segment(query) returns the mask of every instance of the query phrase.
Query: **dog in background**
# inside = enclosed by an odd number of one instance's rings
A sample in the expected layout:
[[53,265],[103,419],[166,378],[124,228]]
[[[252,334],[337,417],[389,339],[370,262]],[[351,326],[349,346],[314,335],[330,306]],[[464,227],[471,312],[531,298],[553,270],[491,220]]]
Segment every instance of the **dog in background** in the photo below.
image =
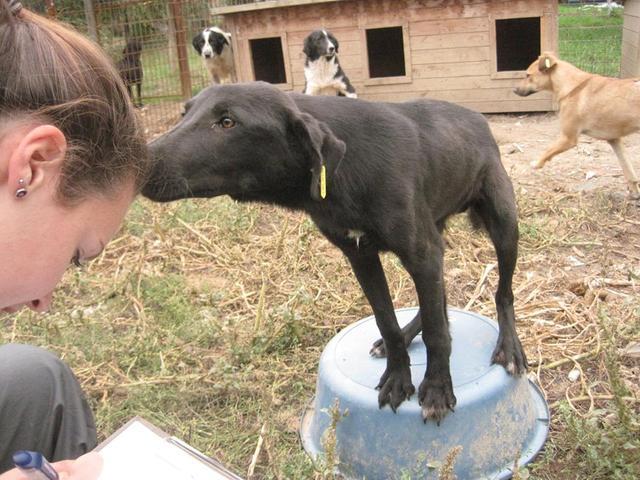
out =
[[[488,230],[498,258],[499,278],[495,299],[500,333],[491,361],[500,364],[512,375],[524,374],[528,363],[515,329],[512,280],[517,258],[518,226],[515,196],[510,179],[501,162],[499,150],[483,115],[457,105],[432,99],[398,103],[371,102],[285,93],[267,82],[210,86],[186,103],[184,117],[174,128],[148,145],[155,166],[142,193],[152,200],[165,202],[183,198],[227,196],[239,201],[253,201],[274,204],[308,213],[323,234],[345,254],[373,310],[383,341],[375,342],[371,354],[386,357],[386,369],[379,382],[378,406],[390,405],[393,411],[414,393],[407,348],[420,330],[427,349],[427,369],[417,392],[424,420],[440,421],[456,404],[450,373],[451,344],[443,278],[444,246],[442,235],[448,217],[469,209],[475,224]],[[379,254],[385,251],[395,252],[414,281],[421,310],[403,330],[398,324]]]
[[235,73],[233,55],[231,44],[231,34],[222,30],[217,27],[209,27],[200,32],[193,38],[192,43],[195,49],[202,58],[205,66],[209,72],[213,83],[218,84],[235,83]]
[[542,168],[552,157],[577,145],[579,134],[585,134],[597,139],[606,140],[612,147],[622,168],[632,198],[640,198],[640,181],[630,161],[626,158],[621,138],[632,133],[640,130],[640,79],[623,79],[611,78],[584,72],[571,64],[561,60],[552,53],[545,52],[527,68],[526,75],[514,92],[521,96],[526,96],[545,90],[551,91],[559,105],[560,137],[545,151],[540,159],[532,163],[533,168]]
[[[122,53],[122,58],[117,64],[118,71],[125,84],[131,99],[136,107],[143,107],[141,93],[141,89],[143,77],[143,70],[141,61],[142,43],[139,39],[130,39],[125,46]],[[132,90],[132,86],[135,86],[137,91],[137,103],[134,99]]]
[[304,41],[303,51],[306,57],[304,70],[305,78],[305,86],[303,92],[308,95],[336,95],[357,98],[355,90],[340,65],[338,59],[339,44],[335,36],[325,30],[317,30],[310,33]]

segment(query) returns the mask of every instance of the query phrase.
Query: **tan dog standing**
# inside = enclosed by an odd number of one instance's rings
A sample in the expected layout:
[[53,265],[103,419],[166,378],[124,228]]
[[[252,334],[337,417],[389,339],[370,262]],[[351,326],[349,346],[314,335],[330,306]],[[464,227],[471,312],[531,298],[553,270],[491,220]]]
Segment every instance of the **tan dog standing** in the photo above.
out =
[[561,127],[561,136],[545,151],[540,159],[531,165],[535,168],[541,168],[554,156],[577,145],[579,134],[585,134],[597,139],[606,140],[612,147],[617,156],[633,198],[640,198],[640,183],[631,163],[625,156],[621,138],[632,133],[640,130],[640,80],[611,78],[587,73],[568,63],[557,58],[553,53],[545,52],[526,69],[527,76],[514,91],[517,95],[526,96],[544,90],[552,91],[559,106],[559,115]]

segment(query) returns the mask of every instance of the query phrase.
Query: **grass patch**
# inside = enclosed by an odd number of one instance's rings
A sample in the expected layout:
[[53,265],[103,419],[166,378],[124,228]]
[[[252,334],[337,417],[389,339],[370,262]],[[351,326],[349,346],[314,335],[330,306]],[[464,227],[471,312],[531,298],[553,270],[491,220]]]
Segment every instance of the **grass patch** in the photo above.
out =
[[[77,374],[94,408],[102,439],[131,417],[139,414],[242,473],[248,469],[262,425],[266,425],[262,453],[256,465],[256,478],[319,478],[330,474],[329,465],[314,464],[301,449],[298,436],[299,418],[314,393],[317,367],[322,349],[338,330],[371,312],[343,256],[324,239],[305,216],[261,205],[245,205],[224,198],[157,205],[143,200],[136,202],[121,232],[104,254],[81,271],[68,271],[52,312],[43,316],[29,313],[0,317],[0,340],[40,344],[63,355]],[[620,358],[618,351],[639,335],[640,299],[632,296],[610,296],[606,303],[606,317],[599,318],[595,309],[605,305],[592,284],[582,298],[569,292],[564,259],[579,248],[586,257],[597,260],[592,275],[625,281],[640,273],[635,264],[610,266],[600,244],[624,237],[630,250],[638,240],[634,225],[639,219],[637,210],[610,209],[600,193],[585,197],[559,192],[518,197],[522,236],[515,286],[520,336],[537,372],[536,351],[543,360],[540,381],[552,405],[552,430],[546,453],[526,469],[534,479],[566,478],[565,472],[579,472],[581,478],[622,478],[637,469],[638,403],[624,400],[638,395],[634,359]],[[446,279],[450,306],[464,306],[472,296],[486,263],[496,261],[491,244],[460,215],[447,227]],[[416,305],[412,283],[393,255],[382,257],[396,306]],[[566,358],[594,350],[599,339],[602,349],[581,361],[585,385],[568,384]],[[493,294],[497,279],[493,271],[486,289],[471,306],[474,311],[494,318]],[[590,390],[595,398],[591,411],[584,399]],[[573,399],[573,408],[560,402],[566,398]]]
[[603,75],[617,77],[620,73],[620,66],[622,37],[623,9],[619,8],[612,10],[610,15],[606,8],[595,8],[591,5],[559,5],[559,54],[561,58],[588,72]]

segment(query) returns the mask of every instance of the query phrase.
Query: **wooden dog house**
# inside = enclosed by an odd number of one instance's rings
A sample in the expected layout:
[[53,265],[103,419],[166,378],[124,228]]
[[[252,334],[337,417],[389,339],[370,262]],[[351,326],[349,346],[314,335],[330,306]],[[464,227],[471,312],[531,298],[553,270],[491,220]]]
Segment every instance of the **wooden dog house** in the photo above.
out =
[[640,77],[640,0],[626,0],[624,4],[624,14],[622,40],[621,69],[621,77],[625,78],[636,77]]
[[512,91],[528,65],[544,50],[557,51],[557,0],[299,0],[215,1],[211,14],[223,16],[224,26],[232,35],[238,82],[265,80],[285,90],[302,91],[304,84],[304,55],[302,51],[304,38],[313,30],[323,28],[331,31],[340,43],[339,57],[341,65],[355,87],[360,98],[387,101],[402,101],[419,97],[426,97],[452,101],[481,112],[545,111],[553,108],[550,94],[542,93],[526,98],[518,97]]

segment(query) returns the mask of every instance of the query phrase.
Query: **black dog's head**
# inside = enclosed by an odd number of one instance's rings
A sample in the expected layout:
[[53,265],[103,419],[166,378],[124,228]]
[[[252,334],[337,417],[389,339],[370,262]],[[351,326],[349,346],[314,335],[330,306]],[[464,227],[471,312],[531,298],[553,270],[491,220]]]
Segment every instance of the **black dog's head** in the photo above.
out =
[[124,57],[140,57],[142,50],[142,42],[137,39],[132,39],[127,42],[122,52]]
[[346,145],[335,137],[327,125],[300,111],[290,96],[268,83],[258,82],[249,84],[221,85],[209,87],[187,102],[183,119],[170,131],[148,145],[154,162],[152,174],[142,193],[154,201],[168,201],[191,197],[212,197],[226,194],[238,200],[257,200],[284,204],[299,202],[309,198],[320,200],[319,187],[321,166],[329,160],[334,164],[344,155]]
[[196,51],[204,58],[212,58],[216,55],[220,55],[225,47],[226,46],[230,46],[231,38],[231,34],[222,30],[217,27],[211,27],[205,29],[193,38],[192,43]]
[[325,30],[316,30],[309,34],[304,41],[303,51],[309,61],[314,61],[322,57],[331,58],[338,53],[339,44],[336,38],[329,32]]

